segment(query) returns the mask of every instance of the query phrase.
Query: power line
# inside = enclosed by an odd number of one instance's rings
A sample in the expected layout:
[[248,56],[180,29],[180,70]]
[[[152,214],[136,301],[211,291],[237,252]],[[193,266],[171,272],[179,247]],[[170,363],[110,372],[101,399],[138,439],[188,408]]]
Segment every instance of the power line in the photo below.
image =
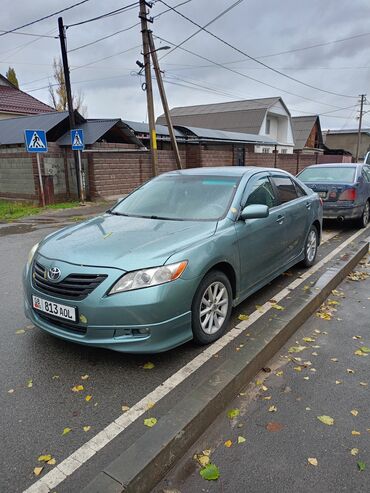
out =
[[[245,0],[238,0],[234,2],[234,3],[224,10],[222,12],[212,19],[206,24],[196,31],[189,36],[180,43],[176,45],[168,52],[161,57],[160,60],[164,59],[167,56],[172,53],[178,48],[194,37],[199,33],[206,27],[207,27],[222,17],[244,1]],[[172,7],[175,8],[177,7]]]
[[348,98],[357,98],[356,96],[343,94],[330,91],[314,86],[282,72],[268,65],[231,44],[200,25],[174,8],[169,6],[164,0],[158,0],[182,17],[222,43],[236,51],[249,59],[254,61],[259,64],[284,77],[295,82],[315,90],[317,90],[325,93]]
[[46,16],[42,17],[30,22],[18,27],[6,31],[0,32],[0,36],[4,36],[5,34],[9,34],[19,30],[47,19],[54,16],[62,13],[69,10],[86,3],[91,0],[81,0],[81,1],[63,9],[56,12],[54,12]]
[[[114,36],[123,32],[126,32],[140,25],[140,22],[136,22],[136,23],[123,29],[97,39],[83,45],[81,45],[72,49],[68,51],[68,54],[95,44],[99,42],[110,38]],[[157,18],[170,11],[172,10],[168,8],[154,16],[153,19]],[[190,2],[191,0],[187,0],[175,5],[175,7],[179,7]]]
[[[320,101],[315,100],[281,88],[255,78],[244,73],[231,68],[224,65],[209,58],[183,47],[180,47],[181,50],[215,65],[245,78],[274,89],[299,98],[322,105],[324,105],[335,108],[339,108],[338,106]],[[159,36],[154,36],[158,39],[168,44],[176,45],[176,44],[166,39]]]
[[67,28],[78,26],[88,23],[96,21],[104,18],[109,17],[120,14],[129,10],[136,7],[138,2],[134,2],[134,3],[127,5],[124,6],[118,9],[105,13],[98,16],[75,23],[64,26]]
[[[12,32],[12,34],[28,36],[40,38],[50,38],[54,39],[56,37],[47,35],[31,33],[22,32],[16,31],[18,32]],[[0,30],[0,33],[6,34],[10,32],[4,30]]]

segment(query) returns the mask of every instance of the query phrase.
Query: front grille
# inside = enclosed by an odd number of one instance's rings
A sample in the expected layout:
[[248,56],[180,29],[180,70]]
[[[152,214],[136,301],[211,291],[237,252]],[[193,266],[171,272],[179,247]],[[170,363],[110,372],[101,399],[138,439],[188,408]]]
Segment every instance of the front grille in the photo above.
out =
[[82,334],[86,334],[87,330],[87,328],[82,326],[80,326],[75,323],[70,322],[59,319],[48,314],[42,313],[41,312],[37,310],[37,312],[35,309],[37,316],[46,321],[64,330],[67,330],[72,332],[76,332]]
[[96,274],[69,274],[66,278],[59,282],[53,282],[46,278],[46,268],[37,262],[34,262],[32,279],[34,284],[37,289],[50,295],[54,295],[61,298],[78,300],[82,300],[96,288],[108,275]]

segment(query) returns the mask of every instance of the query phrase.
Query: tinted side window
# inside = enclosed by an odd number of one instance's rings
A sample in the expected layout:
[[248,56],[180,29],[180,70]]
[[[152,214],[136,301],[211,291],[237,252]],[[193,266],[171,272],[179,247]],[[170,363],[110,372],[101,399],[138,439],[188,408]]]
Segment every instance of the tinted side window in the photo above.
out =
[[286,203],[293,200],[297,199],[298,195],[294,184],[290,178],[286,176],[273,176],[273,180],[278,190],[279,195],[280,203]]
[[364,166],[362,172],[363,178],[364,176],[365,181],[370,182],[370,166]]
[[275,195],[273,187],[268,177],[265,176],[258,179],[254,182],[252,190],[246,200],[244,206],[255,204],[267,205],[270,209],[278,204],[277,199]]
[[303,189],[298,183],[294,181],[294,183],[297,193],[298,197],[306,196],[307,195],[305,191]]

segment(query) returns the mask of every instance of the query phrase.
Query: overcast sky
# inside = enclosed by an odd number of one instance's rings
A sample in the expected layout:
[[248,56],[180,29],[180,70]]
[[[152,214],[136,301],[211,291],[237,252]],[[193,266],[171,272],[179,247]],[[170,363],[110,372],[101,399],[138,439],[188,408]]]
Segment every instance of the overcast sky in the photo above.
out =
[[[276,88],[252,80],[208,62],[179,48],[172,53],[163,50],[159,55],[166,55],[161,62],[170,107],[264,97],[281,96],[294,117],[300,114],[320,114],[323,128],[357,127],[357,95],[367,92],[370,100],[370,5],[369,0],[245,0],[208,27],[210,31],[242,50],[292,77],[319,88],[354,98],[328,94],[292,81],[265,68],[202,32],[183,45],[187,49]],[[83,91],[88,117],[119,118],[140,121],[147,121],[145,93],[141,89],[142,80],[137,75],[136,60],[142,60],[140,25],[129,30],[69,54],[73,90]],[[52,60],[60,54],[59,39],[39,38],[18,34],[0,35],[0,71],[4,76],[9,64],[15,68],[21,89],[50,104],[47,88],[48,80],[52,80]],[[11,29],[71,5],[79,0],[2,0],[0,30]],[[138,23],[138,7],[126,12],[80,26],[71,27],[67,30],[68,51]],[[170,11],[157,18],[152,26],[153,33],[173,44],[178,44],[198,29],[174,12]],[[91,0],[63,14],[64,24],[69,25],[132,4],[133,0]],[[192,0],[177,9],[203,26],[236,0]],[[27,33],[57,35],[57,16],[20,30]],[[366,33],[369,35],[287,54],[275,55],[280,52],[293,50]],[[167,9],[160,1],[156,1],[150,15],[155,16]],[[159,96],[155,89],[156,116],[162,113]],[[165,0],[172,6],[178,5],[182,0]],[[370,113],[365,117],[364,124],[370,127]],[[165,44],[156,39],[157,48]]]

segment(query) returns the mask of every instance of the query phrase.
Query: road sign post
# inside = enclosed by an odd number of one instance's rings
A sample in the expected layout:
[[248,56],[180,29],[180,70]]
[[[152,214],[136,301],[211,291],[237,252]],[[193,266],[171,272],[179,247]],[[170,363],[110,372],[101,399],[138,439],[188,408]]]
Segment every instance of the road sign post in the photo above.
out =
[[46,136],[45,130],[25,130],[25,138],[26,148],[27,152],[32,153],[36,153],[38,173],[42,206],[45,207],[45,198],[41,170],[40,153],[44,153],[48,151]]
[[78,168],[80,187],[80,200],[82,204],[84,204],[85,190],[85,179],[82,164],[81,152],[84,148],[84,135],[82,129],[71,129],[71,140],[72,150],[77,151],[78,159]]

